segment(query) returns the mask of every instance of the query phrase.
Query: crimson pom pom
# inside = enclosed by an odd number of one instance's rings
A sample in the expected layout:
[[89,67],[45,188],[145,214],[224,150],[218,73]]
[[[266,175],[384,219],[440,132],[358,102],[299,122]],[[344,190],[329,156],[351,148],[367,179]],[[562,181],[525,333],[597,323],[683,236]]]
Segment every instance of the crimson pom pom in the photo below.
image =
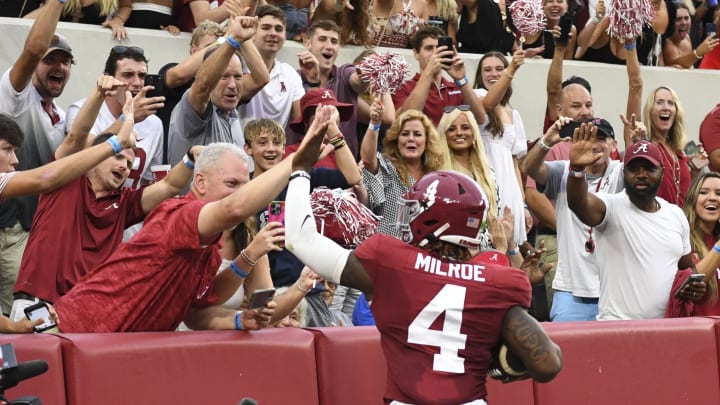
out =
[[650,0],[613,0],[612,5],[609,9],[607,14],[610,21],[608,33],[611,37],[623,40],[627,39],[631,40],[641,35],[644,24],[650,26],[655,17],[656,11]]
[[409,65],[401,55],[392,52],[388,52],[383,55],[375,54],[366,57],[357,65],[361,72],[361,79],[366,82],[369,82],[371,90],[380,94],[393,93],[404,81],[409,72]]
[[515,0],[509,7],[510,9],[512,20],[518,32],[522,34],[534,35],[541,31],[545,28],[545,18],[541,0]]
[[317,226],[326,237],[347,248],[353,248],[376,232],[379,220],[370,210],[358,201],[354,193],[338,189],[331,190],[324,187],[318,187],[311,194],[311,205]]

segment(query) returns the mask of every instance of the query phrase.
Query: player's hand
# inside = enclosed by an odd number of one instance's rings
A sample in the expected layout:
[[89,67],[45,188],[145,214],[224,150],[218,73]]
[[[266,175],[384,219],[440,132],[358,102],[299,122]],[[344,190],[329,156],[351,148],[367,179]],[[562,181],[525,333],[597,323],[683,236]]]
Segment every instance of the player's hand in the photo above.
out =
[[316,114],[306,134],[303,138],[300,146],[294,155],[292,163],[293,171],[299,170],[303,170],[309,173],[312,167],[317,161],[325,134],[327,130],[332,111],[331,106],[326,106],[319,104],[316,108]]
[[492,378],[506,383],[525,379],[529,378],[529,374],[525,366],[519,358],[509,350],[509,348],[503,343],[501,343],[497,351],[494,352],[488,370],[488,375]]
[[570,150],[570,165],[574,167],[586,167],[591,165],[603,158],[603,154],[601,151],[593,152],[593,143],[596,141],[597,127],[590,123],[583,123],[574,132],[571,149]]

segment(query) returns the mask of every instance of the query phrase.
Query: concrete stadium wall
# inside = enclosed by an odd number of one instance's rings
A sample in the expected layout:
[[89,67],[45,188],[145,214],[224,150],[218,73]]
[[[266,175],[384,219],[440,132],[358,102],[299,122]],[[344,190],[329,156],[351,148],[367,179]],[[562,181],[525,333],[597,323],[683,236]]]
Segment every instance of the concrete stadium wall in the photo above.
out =
[[[720,71],[714,71],[645,67],[643,71],[645,97],[653,89],[661,85],[673,87],[677,92],[684,106],[688,139],[697,139],[699,126],[704,117],[720,100]],[[74,101],[86,96],[98,75],[102,73],[104,63],[110,48],[119,42],[111,39],[110,30],[97,26],[60,22],[57,30],[69,39],[77,60],[70,82],[59,100],[60,106],[64,108]],[[616,133],[621,134],[621,123],[618,116],[625,111],[627,90],[625,67],[576,61],[567,61],[564,66],[564,78],[573,74],[585,77],[592,82],[596,115],[608,119],[615,127]],[[514,79],[514,92],[511,102],[522,114],[529,140],[534,139],[541,134],[544,113],[546,76],[550,60],[528,60]],[[185,33],[175,37],[164,31],[128,28],[129,38],[123,44],[143,47],[150,61],[149,71],[155,72],[166,63],[179,61],[188,55],[190,35]],[[20,54],[32,21],[0,17],[0,69],[6,70]],[[304,49],[301,44],[288,40],[279,58],[292,65],[297,66],[297,54]],[[362,49],[358,47],[348,46],[341,50],[338,64],[350,62]],[[469,78],[473,81],[480,55],[464,54]],[[404,56],[411,65],[411,73],[417,72],[417,65],[411,50],[392,49]]]

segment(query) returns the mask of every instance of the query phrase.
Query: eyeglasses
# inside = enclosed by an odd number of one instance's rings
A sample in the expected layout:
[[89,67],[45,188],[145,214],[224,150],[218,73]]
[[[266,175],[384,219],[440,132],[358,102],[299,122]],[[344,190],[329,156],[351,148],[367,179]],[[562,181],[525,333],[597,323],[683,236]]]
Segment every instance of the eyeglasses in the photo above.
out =
[[456,106],[445,106],[444,109],[444,113],[450,113],[456,109],[460,110],[461,111],[470,111],[470,106],[468,105],[458,105]]
[[144,49],[136,46],[127,46],[117,45],[112,48],[111,52],[120,55],[130,52],[137,54],[141,56],[144,56]]

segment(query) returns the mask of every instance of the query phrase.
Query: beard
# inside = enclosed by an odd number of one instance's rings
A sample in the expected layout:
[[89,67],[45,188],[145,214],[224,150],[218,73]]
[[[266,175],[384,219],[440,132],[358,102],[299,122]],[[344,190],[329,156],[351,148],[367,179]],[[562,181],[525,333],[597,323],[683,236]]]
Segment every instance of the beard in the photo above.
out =
[[652,184],[648,183],[648,187],[645,189],[635,189],[628,181],[625,177],[625,190],[628,196],[632,199],[637,199],[642,200],[653,199],[657,196],[661,183],[661,181],[656,182],[658,183]]

